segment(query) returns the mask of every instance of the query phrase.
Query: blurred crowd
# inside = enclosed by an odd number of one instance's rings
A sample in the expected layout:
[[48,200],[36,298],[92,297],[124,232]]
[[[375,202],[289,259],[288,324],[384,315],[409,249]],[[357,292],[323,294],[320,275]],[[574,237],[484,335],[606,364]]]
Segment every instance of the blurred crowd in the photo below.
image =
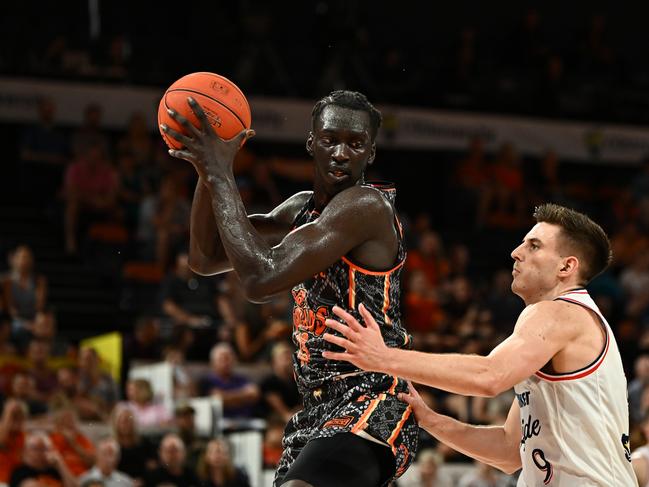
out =
[[[46,98],[40,102],[40,121],[20,128],[19,151],[19,185],[48,201],[61,232],[61,244],[68,256],[112,274],[122,293],[119,307],[123,316],[123,373],[111,376],[99,351],[70,338],[49,295],[48,277],[38,271],[38,257],[25,242],[10,246],[0,288],[0,392],[3,406],[0,422],[0,481],[25,487],[32,478],[54,478],[61,485],[193,485],[228,486],[249,485],[245,471],[233,465],[226,436],[214,440],[195,431],[194,408],[187,401],[197,397],[218,397],[225,417],[234,428],[252,427],[254,417],[263,419],[263,462],[272,469],[280,457],[283,425],[301,404],[292,375],[290,338],[292,311],[288,294],[258,306],[245,300],[234,273],[207,278],[193,274],[188,264],[189,215],[196,178],[191,165],[170,159],[159,136],[147,132],[142,115],[134,114],[126,132],[113,133],[103,129],[101,108],[88,105],[82,126],[68,131],[56,125],[56,107]],[[464,153],[438,156],[448,161],[436,184],[445,204],[439,207],[405,204],[402,214],[409,251],[403,279],[402,312],[416,350],[486,354],[509,333],[524,304],[511,293],[511,250],[530,226],[532,207],[549,200],[588,212],[609,231],[615,255],[614,265],[588,287],[616,332],[630,380],[629,391],[634,445],[642,444],[649,403],[649,158],[619,178],[593,180],[585,176],[586,167],[566,164],[551,150],[536,161],[520,156],[513,141],[488,151],[482,139],[473,139]],[[310,186],[311,162],[282,151],[269,155],[248,143],[234,163],[238,186],[249,212],[266,211],[297,189]],[[421,387],[421,393],[433,408],[468,422],[484,424],[502,423],[512,401],[511,392],[492,399],[463,397]],[[418,472],[422,485],[430,485],[442,464],[468,460],[422,432]],[[129,376],[133,366],[163,362],[173,369],[172,407],[161,399],[150,380]],[[505,481],[482,464],[469,472],[486,486]],[[388,162],[370,173],[370,179],[390,176]],[[104,436],[86,432],[81,426],[105,425]],[[397,179],[397,186],[408,192],[409,181]]]
[[[52,477],[61,485],[219,485],[249,485],[245,471],[233,465],[226,436],[215,439],[196,433],[192,397],[217,397],[222,405],[224,418],[235,428],[251,427],[254,417],[263,419],[263,465],[272,469],[280,457],[283,424],[301,406],[291,369],[291,309],[288,294],[260,306],[247,302],[233,273],[208,278],[193,274],[188,264],[189,217],[195,176],[190,165],[170,159],[159,136],[147,132],[142,117],[135,113],[125,133],[110,133],[102,128],[100,107],[88,105],[83,126],[65,131],[55,124],[55,105],[42,99],[39,123],[22,127],[19,151],[21,188],[37,188],[52,205],[67,255],[102,270],[107,260],[122,293],[119,305],[127,325],[120,328],[123,333],[123,371],[111,376],[99,351],[69,338],[49,297],[48,277],[38,271],[38,257],[25,242],[11,246],[1,283],[0,354],[0,389],[3,404],[0,425],[0,482],[25,486],[29,478]],[[584,176],[584,165],[570,168],[552,150],[536,161],[522,157],[511,142],[489,151],[481,139],[473,139],[463,154],[445,155],[449,161],[439,183],[445,207],[431,208],[406,204],[402,215],[409,251],[403,279],[402,312],[417,350],[486,354],[509,333],[524,304],[510,291],[511,265],[508,253],[531,225],[531,209],[540,202],[552,201],[584,210],[603,223],[611,237],[615,258],[614,265],[588,287],[616,332],[630,380],[629,390],[634,446],[642,443],[649,402],[649,158],[625,175],[621,183],[607,178],[596,184]],[[298,187],[309,187],[311,163],[293,155],[267,155],[247,145],[235,163],[237,182],[250,213],[271,208]],[[492,399],[463,397],[422,387],[421,392],[431,407],[465,421],[481,424],[502,423],[512,401],[511,392]],[[402,485],[432,485],[441,465],[468,460],[422,432],[417,472],[422,483]],[[130,377],[133,366],[163,362],[173,369],[172,405],[164,402],[149,379]],[[465,484],[496,485],[506,481],[493,470],[477,463]],[[81,426],[104,424],[103,435],[87,433]],[[384,178],[379,166],[368,177]],[[409,181],[396,181],[407,191]]]
[[[611,5],[560,4],[503,2],[496,6],[463,1],[444,5],[443,9],[415,2],[394,10],[365,0],[289,2],[290,15],[279,15],[274,8],[258,0],[190,6],[183,13],[193,21],[168,26],[168,11],[119,1],[94,3],[74,2],[63,5],[43,5],[28,1],[11,4],[1,24],[0,71],[5,74],[123,82],[166,86],[182,75],[196,70],[228,73],[247,94],[287,96],[312,99],[333,88],[362,88],[375,103],[393,103],[628,122],[646,123],[648,74],[644,61],[646,40],[642,20],[648,13],[642,4],[623,9]],[[22,26],[31,21],[34,11],[44,18],[61,19],[34,32]],[[198,40],[189,48],[185,40],[190,38]],[[209,32],[209,38],[197,34]]]

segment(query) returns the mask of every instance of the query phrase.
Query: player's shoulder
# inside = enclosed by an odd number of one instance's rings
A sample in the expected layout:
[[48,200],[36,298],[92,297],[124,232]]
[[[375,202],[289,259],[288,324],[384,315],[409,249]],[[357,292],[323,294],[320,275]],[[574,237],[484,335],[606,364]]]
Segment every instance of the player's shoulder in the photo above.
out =
[[543,300],[526,307],[521,314],[517,325],[526,326],[542,326],[544,329],[555,328],[562,331],[567,331],[578,332],[580,328],[579,323],[584,324],[592,320],[592,314],[588,309],[580,305],[560,300]]
[[297,215],[304,207],[313,194],[313,191],[302,191],[291,196],[281,203],[265,216],[266,216],[275,220],[288,220],[293,221]]
[[341,205],[358,213],[369,213],[377,216],[382,213],[387,213],[392,214],[393,208],[389,200],[382,195],[380,190],[368,185],[355,185],[338,193],[331,201],[336,205]]

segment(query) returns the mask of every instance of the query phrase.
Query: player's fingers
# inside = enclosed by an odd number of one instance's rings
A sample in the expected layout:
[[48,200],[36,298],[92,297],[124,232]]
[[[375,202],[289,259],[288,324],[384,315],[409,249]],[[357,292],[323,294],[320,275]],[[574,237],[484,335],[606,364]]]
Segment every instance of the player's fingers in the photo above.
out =
[[366,308],[362,302],[359,306],[359,312],[363,318],[366,326],[367,327],[369,328],[380,329],[374,318]]
[[334,360],[349,361],[348,359],[349,357],[347,353],[334,352],[328,351],[324,351],[322,354],[323,357],[327,359]]
[[191,97],[187,98],[188,103],[194,114],[195,114],[201,125],[201,127],[206,134],[213,130],[211,129],[211,125],[203,109],[198,102]]
[[182,134],[173,129],[165,124],[160,124],[160,128],[168,135],[180,143],[184,146],[189,146],[193,143],[193,139]]
[[402,392],[397,395],[397,398],[401,401],[406,403],[410,405],[412,405],[413,397],[408,394]]
[[168,107],[167,111],[171,118],[172,118],[178,123],[190,134],[194,136],[200,135],[200,131],[184,116],[178,112]]
[[168,152],[172,157],[185,160],[193,164],[195,164],[196,163],[196,159],[194,155],[190,152],[182,150],[178,150],[170,149]]
[[342,337],[338,337],[338,336],[327,333],[323,335],[324,340],[328,342],[336,345],[348,351],[354,348],[354,344],[348,340]]
[[349,313],[343,309],[335,305],[332,309],[333,313],[345,321],[350,328],[356,331],[360,330],[362,327],[358,321]]
[[326,326],[341,333],[344,337],[350,338],[351,332],[350,328],[336,320],[330,319],[326,319],[325,322]]

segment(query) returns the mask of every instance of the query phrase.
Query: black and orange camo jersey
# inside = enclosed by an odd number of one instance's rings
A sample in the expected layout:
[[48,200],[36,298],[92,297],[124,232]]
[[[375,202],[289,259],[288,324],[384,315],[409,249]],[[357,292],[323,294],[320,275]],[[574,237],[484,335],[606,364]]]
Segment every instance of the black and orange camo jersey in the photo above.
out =
[[[325,322],[326,318],[336,318],[331,310],[334,305],[344,308],[362,322],[357,309],[361,302],[375,318],[381,329],[387,346],[401,348],[410,345],[410,337],[401,324],[400,299],[400,277],[405,261],[406,253],[400,227],[397,259],[394,267],[386,271],[372,271],[364,269],[353,263],[350,259],[343,257],[327,269],[293,288],[292,293],[294,303],[293,314],[293,341],[296,346],[295,371],[298,383],[301,387],[309,389],[316,388],[337,376],[358,371],[357,367],[348,362],[327,360],[322,357],[322,351],[327,350],[340,351],[339,347],[326,342],[322,337],[326,330]],[[314,209],[314,201],[312,196],[295,219],[294,228],[314,221],[319,215]],[[372,185],[394,205],[395,189],[390,185]]]
[[[406,382],[395,377],[373,372],[364,372],[348,362],[329,360],[322,357],[323,350],[340,350],[322,338],[326,330],[325,319],[336,316],[331,311],[334,304],[344,308],[362,322],[357,310],[358,304],[363,303],[379,324],[386,344],[391,347],[409,348],[411,339],[401,324],[400,305],[400,276],[406,255],[401,228],[395,214],[395,223],[399,228],[399,241],[397,258],[393,267],[385,271],[373,271],[365,269],[344,257],[319,274],[293,288],[293,339],[296,346],[294,365],[296,380],[304,402],[304,409],[295,414],[287,424],[283,441],[284,451],[277,470],[274,485],[278,486],[305,445],[312,439],[328,437],[341,433],[350,433],[369,436],[391,449],[395,458],[395,478],[401,475],[412,462],[417,447],[418,427],[410,406],[398,400],[397,393],[407,391]],[[312,196],[295,219],[295,228],[313,221],[320,215],[314,210],[314,201]],[[395,189],[391,185],[371,185],[390,201],[394,209]]]

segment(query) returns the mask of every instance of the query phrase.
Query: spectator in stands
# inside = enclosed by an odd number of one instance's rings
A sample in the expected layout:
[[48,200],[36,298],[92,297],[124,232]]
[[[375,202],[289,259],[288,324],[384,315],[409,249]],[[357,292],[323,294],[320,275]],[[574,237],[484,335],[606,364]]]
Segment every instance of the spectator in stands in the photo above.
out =
[[199,487],[200,483],[195,473],[185,466],[186,453],[184,443],[177,434],[169,433],[164,436],[160,444],[159,453],[159,460],[160,466],[156,469],[146,474],[144,483],[144,487]]
[[25,440],[25,421],[28,416],[28,409],[26,404],[22,401],[14,399],[8,399],[4,404],[0,421],[0,483],[8,483],[14,468],[21,463]]
[[452,487],[452,482],[448,475],[439,471],[444,459],[436,452],[432,449],[425,449],[417,453],[417,459],[413,469],[417,472],[415,476],[410,476],[409,480],[399,480],[399,487]]
[[236,357],[234,351],[228,343],[219,343],[213,347],[210,356],[211,372],[203,378],[202,391],[203,395],[210,395],[219,397],[223,403],[223,415],[228,418],[251,418],[253,407],[259,399],[260,393],[258,386],[245,377],[234,372]]
[[644,321],[649,318],[649,253],[642,253],[637,255],[629,267],[623,270],[619,277],[619,281],[627,296],[626,312],[629,317],[637,317]]
[[478,211],[478,225],[486,225],[490,227],[505,229],[518,228],[524,221],[524,213],[527,203],[524,197],[524,187],[525,183],[521,166],[521,159],[512,143],[504,143],[500,148],[495,159],[489,168],[490,178],[482,193]]
[[260,385],[263,400],[265,407],[262,416],[268,418],[270,414],[275,414],[285,422],[289,420],[297,410],[302,409],[302,403],[300,395],[295,382],[292,358],[292,349],[286,342],[280,342],[273,347],[272,354],[272,373],[263,380]]
[[454,213],[472,224],[476,222],[476,210],[478,207],[481,192],[487,182],[487,175],[485,155],[485,143],[483,139],[479,137],[475,137],[470,140],[468,152],[464,158],[458,163],[452,178],[451,182],[453,189],[448,196],[451,200],[456,211]]
[[282,441],[286,423],[282,420],[276,419],[267,422],[267,426],[264,433],[263,450],[263,468],[275,470],[279,463],[283,450]]
[[165,280],[162,284],[162,304],[164,313],[173,320],[176,324],[194,327],[204,327],[219,319],[220,315],[218,311],[219,304],[217,291],[213,279],[204,278],[193,273],[189,266],[187,252],[183,251],[177,255],[175,269]]
[[156,450],[155,446],[148,440],[139,434],[132,411],[128,407],[116,406],[113,412],[112,425],[114,437],[118,443],[121,451],[121,454],[119,459],[118,470],[124,472],[135,480],[137,485],[141,485],[146,474],[157,467]]
[[9,487],[19,487],[25,479],[37,479],[40,483],[49,487],[77,487],[77,482],[75,477],[68,469],[62,457],[53,446],[48,436],[43,432],[37,431],[31,433],[26,437],[25,442],[23,458],[23,462],[13,469],[9,482]]
[[120,447],[116,440],[112,438],[107,438],[100,441],[97,446],[96,464],[79,478],[80,484],[90,480],[100,480],[105,487],[135,487],[134,480],[126,474],[118,470],[117,467],[120,457]]
[[501,487],[507,482],[507,476],[492,466],[479,462],[475,462],[473,470],[463,475],[459,480],[458,487]]
[[132,156],[137,167],[147,165],[154,157],[154,144],[144,116],[141,112],[136,112],[131,115],[126,133],[120,138],[117,145],[117,149],[119,153],[128,153]]
[[639,423],[644,416],[646,412],[643,408],[642,403],[644,390],[649,386],[649,350],[642,350],[635,360],[634,367],[635,376],[628,386],[629,417],[632,423]]
[[51,442],[62,458],[70,472],[75,476],[79,476],[91,467],[95,461],[95,448],[93,443],[80,429],[76,413],[72,407],[68,406],[56,411],[54,417],[54,429],[50,434]]
[[196,396],[196,386],[192,376],[185,366],[185,352],[175,343],[166,348],[164,354],[164,361],[173,367],[173,398],[176,400],[181,399],[185,399]]
[[36,389],[35,380],[30,374],[20,372],[13,375],[11,388],[10,397],[16,400],[21,401],[28,407],[28,417],[35,417],[43,414],[48,411],[48,406]]
[[79,378],[77,370],[75,368],[68,366],[57,369],[57,379],[58,387],[50,399],[49,404],[50,409],[58,409],[65,406],[71,405],[76,408],[78,415],[80,411],[76,403],[79,398],[83,404],[83,399],[79,397]]
[[45,308],[47,300],[47,279],[34,271],[34,257],[31,248],[26,245],[19,245],[9,256],[10,270],[2,282],[3,292],[9,312],[13,319],[14,340],[22,344],[26,341],[28,334],[32,329],[33,323],[37,313]]
[[130,152],[120,150],[117,157],[118,185],[118,193],[117,198],[124,218],[124,222],[130,234],[134,234],[138,224],[140,208],[144,192],[144,181],[134,155]]
[[234,329],[234,341],[242,361],[249,362],[257,361],[261,359],[266,360],[270,357],[271,350],[276,343],[288,339],[292,329],[289,319],[289,297],[287,293],[280,296],[275,297],[269,302],[258,304],[248,302],[243,305],[243,312],[241,318],[237,320]]
[[95,103],[91,103],[85,107],[82,125],[71,134],[71,141],[72,153],[75,158],[86,154],[92,148],[100,152],[101,157],[105,158],[109,157],[111,153],[110,146],[110,141],[101,124],[102,120],[102,109],[100,105]]
[[116,383],[110,375],[101,369],[99,356],[94,348],[86,347],[80,350],[78,365],[79,381],[78,396],[76,400],[76,404],[80,413],[81,420],[106,420],[110,412],[118,399],[118,391]]
[[94,144],[85,149],[67,169],[65,175],[64,195],[65,203],[65,216],[64,220],[66,252],[76,254],[79,235],[78,231],[84,231],[88,224],[100,220],[109,220],[117,218],[118,176],[99,145]]
[[160,361],[162,357],[162,343],[160,335],[160,326],[158,318],[150,315],[139,316],[136,321],[133,334],[128,336],[125,342],[125,355],[129,360]]
[[190,214],[190,205],[186,197],[180,190],[179,182],[170,174],[161,181],[159,192],[148,196],[142,201],[139,212],[138,239],[144,247],[146,256],[154,256],[158,263],[165,267],[169,265],[169,257],[174,254],[185,245],[188,238]]
[[57,376],[56,372],[50,365],[50,343],[33,337],[29,342],[26,353],[26,356],[29,367],[29,374],[34,378],[36,391],[41,399],[46,402],[54,392],[57,387]]
[[202,487],[250,487],[250,483],[244,470],[234,465],[231,457],[229,444],[225,438],[212,439],[208,444],[203,457],[199,463],[198,474]]
[[423,269],[411,269],[406,275],[407,281],[405,297],[403,306],[404,312],[404,320],[408,325],[408,331],[413,335],[414,347],[419,350],[427,348],[426,344],[436,337],[435,330],[442,326],[444,318],[439,299],[439,292],[428,279]]
[[60,185],[64,166],[68,158],[68,141],[63,131],[55,125],[56,106],[53,100],[45,97],[38,100],[38,109],[39,119],[37,123],[26,127],[21,137],[20,146],[20,157],[21,161],[20,176],[20,187],[23,191],[39,195],[38,199],[42,201],[53,199]]
[[511,285],[512,279],[511,270],[507,269],[501,269],[494,274],[492,278],[492,284],[489,288],[484,304],[485,308],[490,311],[493,323],[497,331],[506,335],[510,333],[520,313],[524,307],[523,301],[511,292]]
[[448,262],[445,257],[443,244],[438,234],[431,230],[425,230],[420,236],[418,243],[417,248],[410,251],[406,263],[406,272],[411,272],[416,269],[421,270],[425,275],[428,282],[431,286],[437,286],[448,275],[449,269]]
[[4,311],[0,311],[0,356],[6,357],[11,356],[16,354],[16,348],[11,341],[12,331],[12,317],[8,313]]
[[155,401],[153,390],[149,381],[145,379],[140,378],[129,380],[126,385],[126,390],[127,402],[123,404],[128,407],[133,413],[138,429],[142,429],[153,428],[167,425],[170,421],[171,417],[165,406]]
[[57,324],[55,312],[50,308],[45,308],[44,310],[37,312],[32,328],[31,333],[32,337],[38,340],[48,343],[50,351],[50,356],[58,358],[67,357],[70,352],[70,344],[62,338],[57,332]]
[[213,277],[208,278],[194,274],[189,267],[187,251],[183,250],[176,256],[176,265],[174,271],[166,277],[161,286],[161,292],[162,310],[171,322],[180,341],[173,341],[180,345],[181,341],[186,343],[184,349],[188,358],[202,360],[207,356],[212,345],[221,338],[221,333],[226,329],[222,325],[222,311],[228,304],[218,291],[217,284]]
[[187,403],[181,403],[175,409],[175,425],[177,434],[182,440],[185,445],[187,454],[185,463],[192,471],[196,471],[197,466],[201,455],[206,448],[206,442],[197,435],[195,424],[195,411],[193,407]]

